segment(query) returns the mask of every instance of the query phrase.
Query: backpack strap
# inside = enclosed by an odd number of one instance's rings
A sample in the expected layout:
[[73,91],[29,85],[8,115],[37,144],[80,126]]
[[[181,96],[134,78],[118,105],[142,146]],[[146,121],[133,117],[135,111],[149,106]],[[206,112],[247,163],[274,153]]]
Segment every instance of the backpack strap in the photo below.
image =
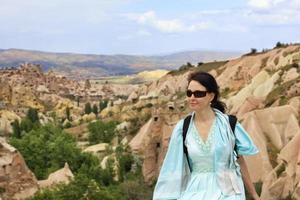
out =
[[[183,150],[186,156],[188,164],[190,170],[191,172],[191,167],[189,159],[187,147],[186,148],[185,141],[188,129],[191,119],[191,117],[193,116],[189,115],[184,119],[183,128],[183,133],[182,131],[183,140]],[[230,126],[235,137],[235,128],[237,121],[237,117],[233,115],[228,115],[229,119]],[[236,153],[236,154],[238,158],[237,150],[237,146],[235,142],[234,150]]]
[[188,129],[191,119],[191,117],[193,116],[189,115],[184,119],[183,128],[183,133],[182,131],[183,140],[183,150],[186,156],[188,164],[190,170],[191,172],[191,168],[189,160],[188,152],[187,148],[185,144],[185,141]]
[[[233,115],[228,115],[229,119],[230,126],[232,131],[235,137],[235,128],[237,121],[237,117]],[[237,157],[239,157],[237,153],[237,146],[235,141],[234,150],[236,153]]]

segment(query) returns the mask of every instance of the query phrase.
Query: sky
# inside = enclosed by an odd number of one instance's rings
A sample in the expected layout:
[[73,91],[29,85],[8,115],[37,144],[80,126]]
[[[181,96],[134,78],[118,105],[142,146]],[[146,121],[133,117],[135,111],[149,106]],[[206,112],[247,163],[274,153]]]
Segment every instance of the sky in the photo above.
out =
[[50,0],[46,1],[36,0],[0,0],[0,49],[16,48],[54,52],[68,52],[90,54],[108,54],[151,55],[166,54],[176,52],[192,50],[208,50],[248,52],[252,47],[260,50],[274,47],[277,41],[285,43],[300,43],[300,0],[161,0]]

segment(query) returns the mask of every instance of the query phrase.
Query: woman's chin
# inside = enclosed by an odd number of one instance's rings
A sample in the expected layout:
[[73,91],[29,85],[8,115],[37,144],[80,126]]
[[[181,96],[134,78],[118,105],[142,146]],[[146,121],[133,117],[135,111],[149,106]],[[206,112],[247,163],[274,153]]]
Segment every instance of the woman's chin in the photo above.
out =
[[189,104],[190,109],[195,110],[197,110],[198,106],[195,104]]

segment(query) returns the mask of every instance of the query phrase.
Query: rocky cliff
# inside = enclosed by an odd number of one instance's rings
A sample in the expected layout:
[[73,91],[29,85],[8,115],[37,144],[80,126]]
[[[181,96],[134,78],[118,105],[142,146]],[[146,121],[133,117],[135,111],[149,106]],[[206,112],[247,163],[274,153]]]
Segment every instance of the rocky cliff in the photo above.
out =
[[[299,158],[299,138],[300,130],[299,126],[300,102],[300,45],[292,45],[281,48],[276,48],[266,52],[246,55],[230,61],[216,67],[206,68],[202,66],[194,67],[175,73],[170,73],[159,80],[142,87],[130,95],[128,101],[135,101],[140,102],[149,99],[165,97],[169,103],[164,107],[168,112],[157,111],[140,130],[130,143],[133,150],[143,155],[144,159],[143,171],[146,181],[150,184],[154,182],[157,176],[168,145],[168,141],[175,122],[189,112],[184,106],[184,92],[187,86],[187,75],[196,70],[203,70],[208,71],[217,78],[223,98],[228,106],[228,112],[237,115],[242,124],[251,136],[260,150],[258,155],[246,158],[253,182],[263,182],[262,193],[263,199],[278,199],[287,198],[290,194],[293,198],[300,199],[299,185],[300,180],[298,166]],[[166,106],[172,103],[170,107]]]

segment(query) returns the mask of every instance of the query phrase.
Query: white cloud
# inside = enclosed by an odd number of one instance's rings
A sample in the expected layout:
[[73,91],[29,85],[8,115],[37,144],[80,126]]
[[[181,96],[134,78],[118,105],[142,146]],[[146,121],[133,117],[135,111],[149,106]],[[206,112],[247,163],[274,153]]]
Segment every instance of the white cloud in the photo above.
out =
[[153,28],[162,32],[169,33],[192,32],[208,29],[209,28],[209,24],[205,22],[196,23],[188,25],[183,22],[182,20],[178,19],[171,19],[167,20],[163,19],[159,19],[154,11],[149,11],[141,14],[135,14],[137,13],[131,14],[133,13],[125,15],[131,20],[133,20],[140,24],[152,27]]
[[271,7],[272,3],[272,0],[249,0],[248,5],[255,8],[262,8],[260,9],[264,8],[268,8]]
[[250,6],[248,10],[246,15],[250,20],[256,24],[261,25],[290,25],[299,24],[300,22],[300,0],[248,0],[248,5]]
[[253,11],[248,13],[248,16],[250,20],[256,24],[261,25],[290,25],[299,24],[300,22],[300,12],[296,10],[284,9],[280,10],[278,10],[270,12],[264,12],[262,13]]
[[270,9],[276,7],[284,6],[282,7],[284,8],[295,8],[295,6],[298,7],[300,6],[300,0],[248,0],[248,5],[253,8],[262,9]]

